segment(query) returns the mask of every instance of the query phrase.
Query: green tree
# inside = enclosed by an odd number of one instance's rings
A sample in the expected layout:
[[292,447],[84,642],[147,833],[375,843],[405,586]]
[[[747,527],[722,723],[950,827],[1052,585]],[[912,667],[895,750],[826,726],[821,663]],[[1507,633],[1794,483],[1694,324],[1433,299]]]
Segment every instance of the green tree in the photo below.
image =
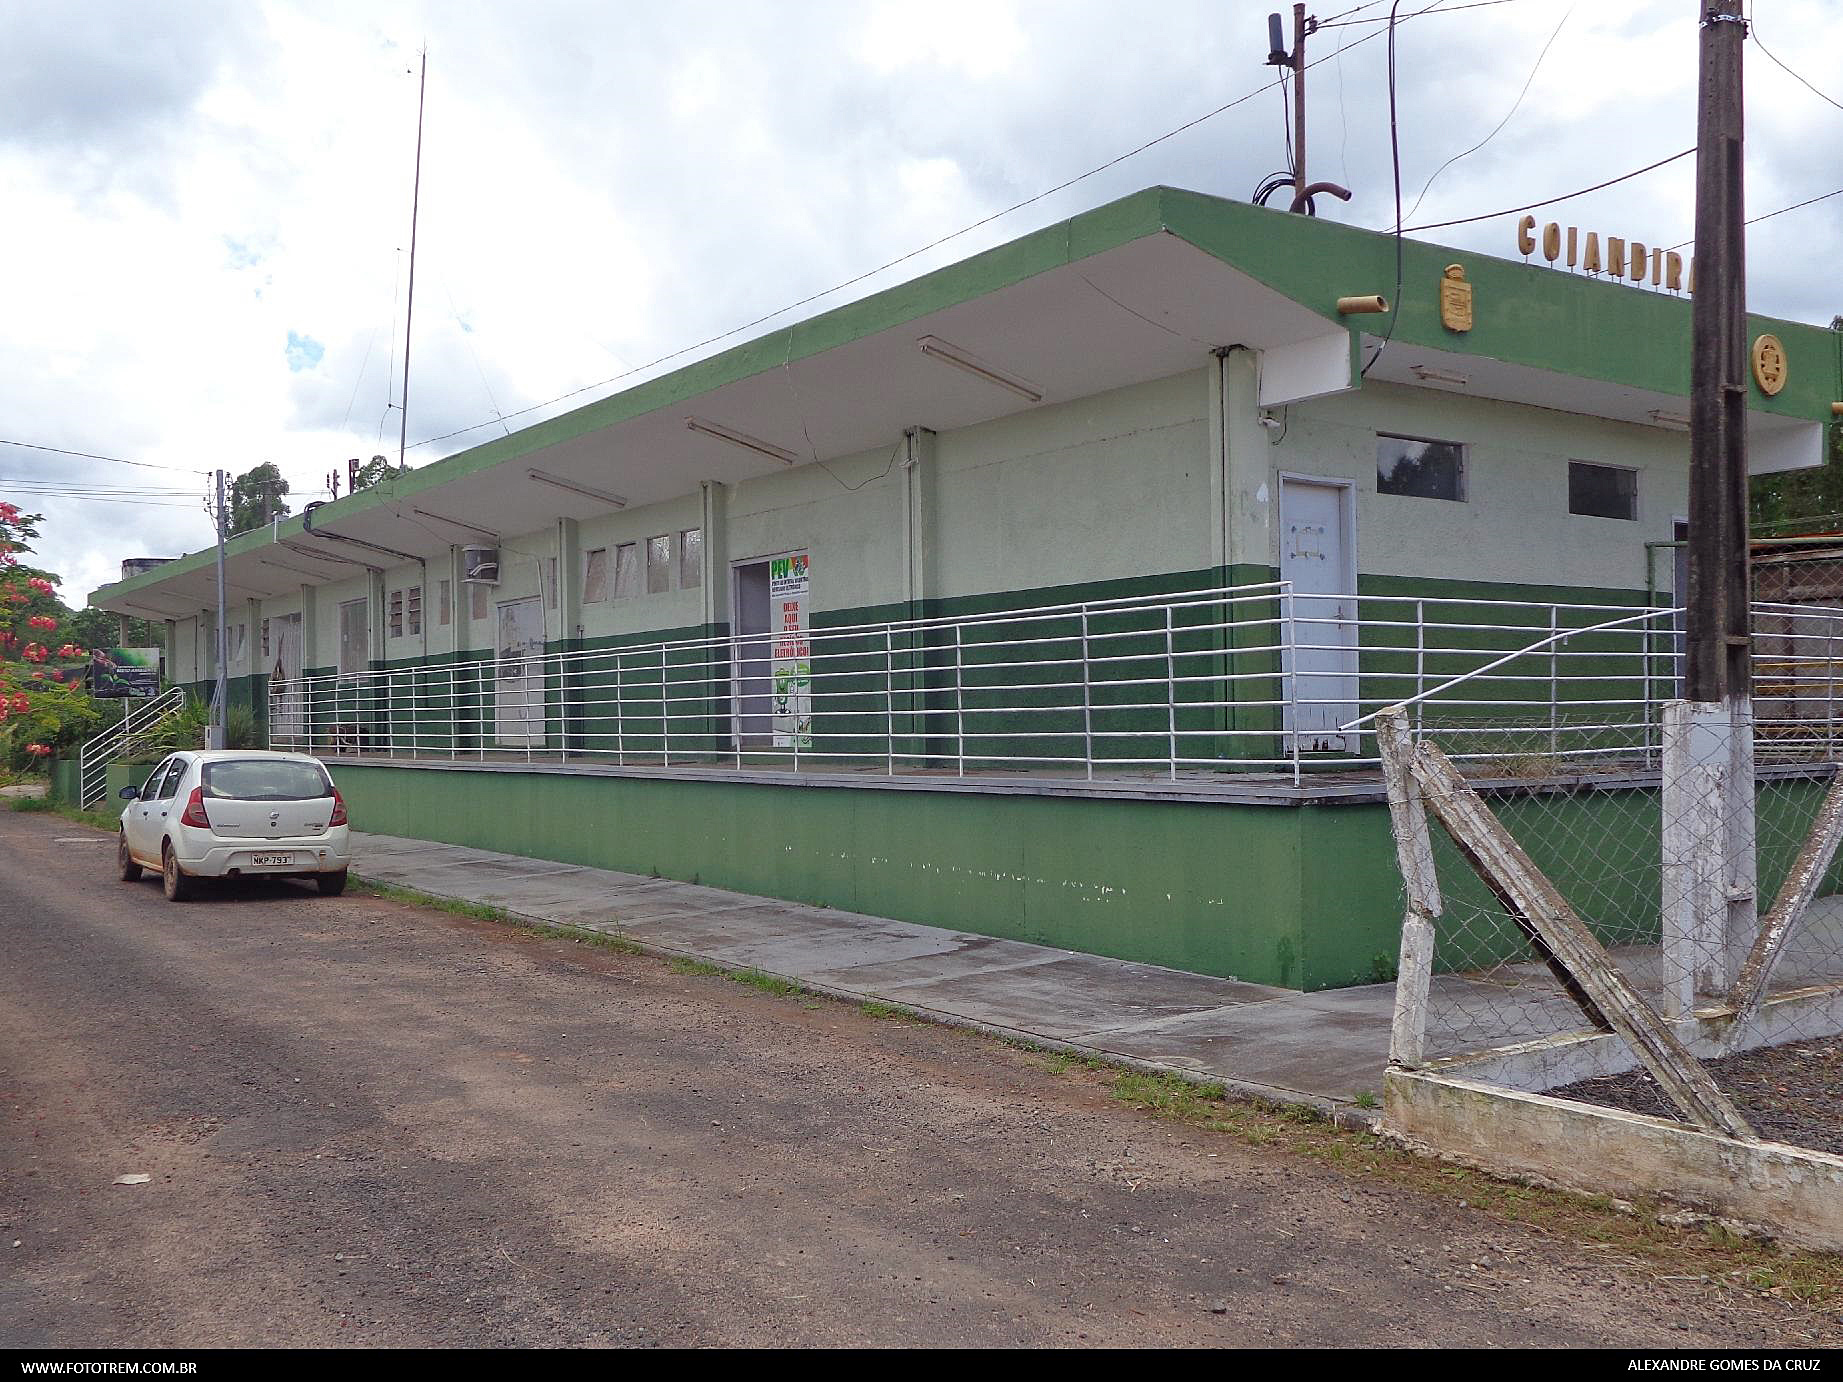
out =
[[1751,478],[1749,523],[1757,535],[1783,535],[1800,531],[1843,531],[1843,424],[1830,426],[1825,462],[1815,469],[1781,472]]
[[284,497],[289,493],[289,485],[274,464],[264,462],[234,478],[229,495],[229,532],[236,533],[247,531],[264,525],[273,517],[287,515],[291,510]]
[[388,458],[382,455],[375,455],[359,467],[351,486],[352,492],[373,486],[389,476],[392,470],[392,466]]

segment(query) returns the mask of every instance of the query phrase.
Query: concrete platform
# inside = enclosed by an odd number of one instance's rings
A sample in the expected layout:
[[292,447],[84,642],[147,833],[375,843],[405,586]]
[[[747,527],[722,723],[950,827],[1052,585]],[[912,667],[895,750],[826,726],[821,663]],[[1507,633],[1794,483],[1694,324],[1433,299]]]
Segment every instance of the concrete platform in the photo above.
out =
[[1236,1092],[1305,1103],[1348,1118],[1371,1120],[1354,1102],[1361,1094],[1380,1096],[1387,1059],[1393,984],[1310,994],[934,927],[742,895],[713,888],[398,837],[354,833],[357,876],[442,897],[497,905],[522,918],[589,929],[630,939],[654,951],[773,974],[839,996],[892,1003],[952,1023],[1221,1082]]

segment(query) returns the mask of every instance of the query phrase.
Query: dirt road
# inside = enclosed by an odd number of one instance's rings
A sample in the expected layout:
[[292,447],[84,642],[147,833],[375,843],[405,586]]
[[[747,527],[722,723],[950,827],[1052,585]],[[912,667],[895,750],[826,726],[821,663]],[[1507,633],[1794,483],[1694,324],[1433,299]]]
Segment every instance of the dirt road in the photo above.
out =
[[363,895],[325,900],[287,884],[173,906],[153,885],[114,882],[111,847],[55,816],[0,813],[0,1345],[447,1344],[1442,1344],[1785,1345],[1843,1338],[1832,1313],[1686,1281],[1429,1194],[1122,1107],[1094,1073],[1054,1074],[1040,1057],[973,1036],[766,992],[631,957]]

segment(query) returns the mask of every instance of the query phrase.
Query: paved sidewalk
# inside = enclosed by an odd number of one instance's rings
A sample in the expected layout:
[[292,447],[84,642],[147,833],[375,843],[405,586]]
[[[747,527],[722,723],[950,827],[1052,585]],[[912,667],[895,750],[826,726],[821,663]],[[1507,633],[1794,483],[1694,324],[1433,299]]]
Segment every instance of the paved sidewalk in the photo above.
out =
[[898,1004],[936,1019],[1221,1081],[1238,1092],[1303,1102],[1353,1118],[1368,1118],[1353,1102],[1360,1094],[1380,1092],[1387,1055],[1394,986],[1383,984],[1309,994],[957,931],[749,896],[703,886],[405,838],[354,832],[356,875],[446,898],[496,905],[519,917],[622,936],[652,950],[776,975],[829,994]]

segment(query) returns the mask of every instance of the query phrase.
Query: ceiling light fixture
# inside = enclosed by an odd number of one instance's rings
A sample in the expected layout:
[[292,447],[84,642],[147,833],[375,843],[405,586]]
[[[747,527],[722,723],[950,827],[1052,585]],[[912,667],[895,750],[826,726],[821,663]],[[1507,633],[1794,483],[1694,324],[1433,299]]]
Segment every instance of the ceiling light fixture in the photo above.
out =
[[745,449],[750,450],[780,461],[784,464],[793,465],[799,461],[799,455],[768,442],[734,430],[723,425],[689,415],[684,421],[687,429],[705,434]]
[[1043,392],[1019,378],[977,359],[959,348],[932,336],[924,336],[916,343],[923,354],[983,379],[1015,394],[1034,404],[1042,402],[1044,396]]
[[1457,387],[1465,387],[1469,382],[1468,377],[1422,365],[1412,365],[1409,370],[1422,382],[1441,384]]
[[1683,430],[1688,430],[1690,426],[1690,420],[1686,415],[1678,414],[1659,409],[1654,409],[1649,411],[1647,415],[1653,423],[1662,426]]
[[629,501],[621,496],[572,481],[535,469],[528,469],[526,475],[532,480],[609,504],[616,508],[625,508]]

